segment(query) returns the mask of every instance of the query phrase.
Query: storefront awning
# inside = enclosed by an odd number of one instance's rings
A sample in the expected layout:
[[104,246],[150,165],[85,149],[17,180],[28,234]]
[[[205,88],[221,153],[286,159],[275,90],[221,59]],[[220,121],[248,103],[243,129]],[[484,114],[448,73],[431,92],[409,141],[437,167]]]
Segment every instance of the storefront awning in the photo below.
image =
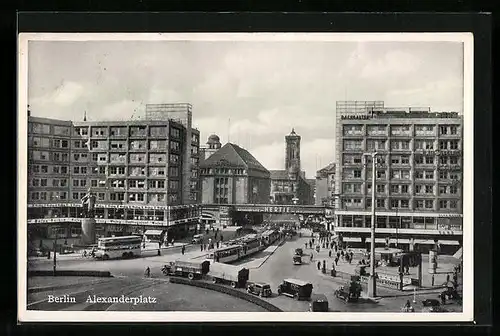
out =
[[163,231],[161,230],[148,230],[143,234],[148,235],[161,235]]

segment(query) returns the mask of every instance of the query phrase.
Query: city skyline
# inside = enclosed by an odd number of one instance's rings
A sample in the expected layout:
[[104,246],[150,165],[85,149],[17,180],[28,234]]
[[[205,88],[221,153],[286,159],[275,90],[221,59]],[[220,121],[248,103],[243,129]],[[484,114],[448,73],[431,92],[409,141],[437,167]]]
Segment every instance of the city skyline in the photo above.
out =
[[210,134],[218,134],[222,143],[233,142],[248,150],[269,170],[284,169],[285,137],[294,128],[301,137],[302,166],[308,178],[314,177],[317,170],[335,160],[335,102],[339,100],[383,100],[387,106],[403,107],[408,106],[431,107],[432,111],[463,111],[463,59],[462,42],[341,42],[297,41],[293,42],[217,41],[31,41],[29,45],[28,100],[33,116],[80,121],[86,111],[88,120],[124,120],[144,115],[145,105],[149,103],[166,103],[185,102],[193,104],[193,125],[200,130],[202,145]]

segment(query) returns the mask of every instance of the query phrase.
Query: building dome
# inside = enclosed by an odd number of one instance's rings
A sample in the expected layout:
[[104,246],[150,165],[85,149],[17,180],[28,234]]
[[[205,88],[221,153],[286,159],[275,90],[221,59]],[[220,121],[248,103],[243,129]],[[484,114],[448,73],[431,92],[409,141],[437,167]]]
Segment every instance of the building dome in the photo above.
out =
[[220,138],[215,134],[213,134],[208,137],[208,138],[207,144],[214,143],[218,143],[220,142]]

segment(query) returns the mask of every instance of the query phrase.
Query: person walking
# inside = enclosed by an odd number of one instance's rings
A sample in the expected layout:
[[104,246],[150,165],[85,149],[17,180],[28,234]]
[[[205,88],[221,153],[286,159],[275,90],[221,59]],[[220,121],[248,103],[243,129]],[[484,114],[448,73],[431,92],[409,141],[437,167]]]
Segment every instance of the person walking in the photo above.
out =
[[145,277],[149,278],[150,276],[150,270],[149,266],[147,267],[146,268],[144,274]]
[[310,262],[314,261],[313,260],[313,254],[311,251],[310,258]]
[[339,257],[336,257],[335,260],[335,265],[338,265]]
[[201,243],[200,246],[200,251],[203,251],[203,243]]
[[351,251],[350,252],[350,260],[354,259],[353,258],[354,253]]
[[317,263],[317,269],[320,270],[321,268],[321,263],[319,260]]
[[185,253],[185,245],[182,245],[181,252],[183,256]]
[[305,244],[305,249],[307,249],[308,245],[306,241]]
[[329,258],[333,257],[332,256],[332,252],[333,251],[329,250]]

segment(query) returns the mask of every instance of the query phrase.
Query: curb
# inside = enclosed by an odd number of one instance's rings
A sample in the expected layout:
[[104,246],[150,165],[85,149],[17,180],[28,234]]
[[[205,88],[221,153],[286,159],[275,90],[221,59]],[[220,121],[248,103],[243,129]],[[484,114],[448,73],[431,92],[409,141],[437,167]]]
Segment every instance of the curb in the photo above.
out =
[[109,271],[95,271],[89,270],[91,271],[81,270],[60,270],[56,271],[54,275],[54,271],[50,270],[32,270],[28,272],[28,276],[80,276],[99,277],[103,277],[108,278],[113,277]]
[[38,287],[32,287],[27,289],[28,293],[35,293],[47,291],[51,291],[70,288],[72,287],[83,286],[91,285],[95,283],[97,281],[87,281],[89,282],[76,283],[61,285],[42,286]]
[[235,297],[250,302],[259,306],[271,312],[282,312],[282,310],[266,301],[259,298],[237,290],[231,288],[210,283],[204,282],[197,280],[192,281],[187,279],[175,277],[170,277],[170,282],[175,284],[179,284],[197,287],[215,291]]
[[285,240],[284,240],[280,242],[276,247],[259,265],[254,267],[250,267],[249,269],[257,269],[261,267],[276,251],[278,248],[282,246],[285,242]]

